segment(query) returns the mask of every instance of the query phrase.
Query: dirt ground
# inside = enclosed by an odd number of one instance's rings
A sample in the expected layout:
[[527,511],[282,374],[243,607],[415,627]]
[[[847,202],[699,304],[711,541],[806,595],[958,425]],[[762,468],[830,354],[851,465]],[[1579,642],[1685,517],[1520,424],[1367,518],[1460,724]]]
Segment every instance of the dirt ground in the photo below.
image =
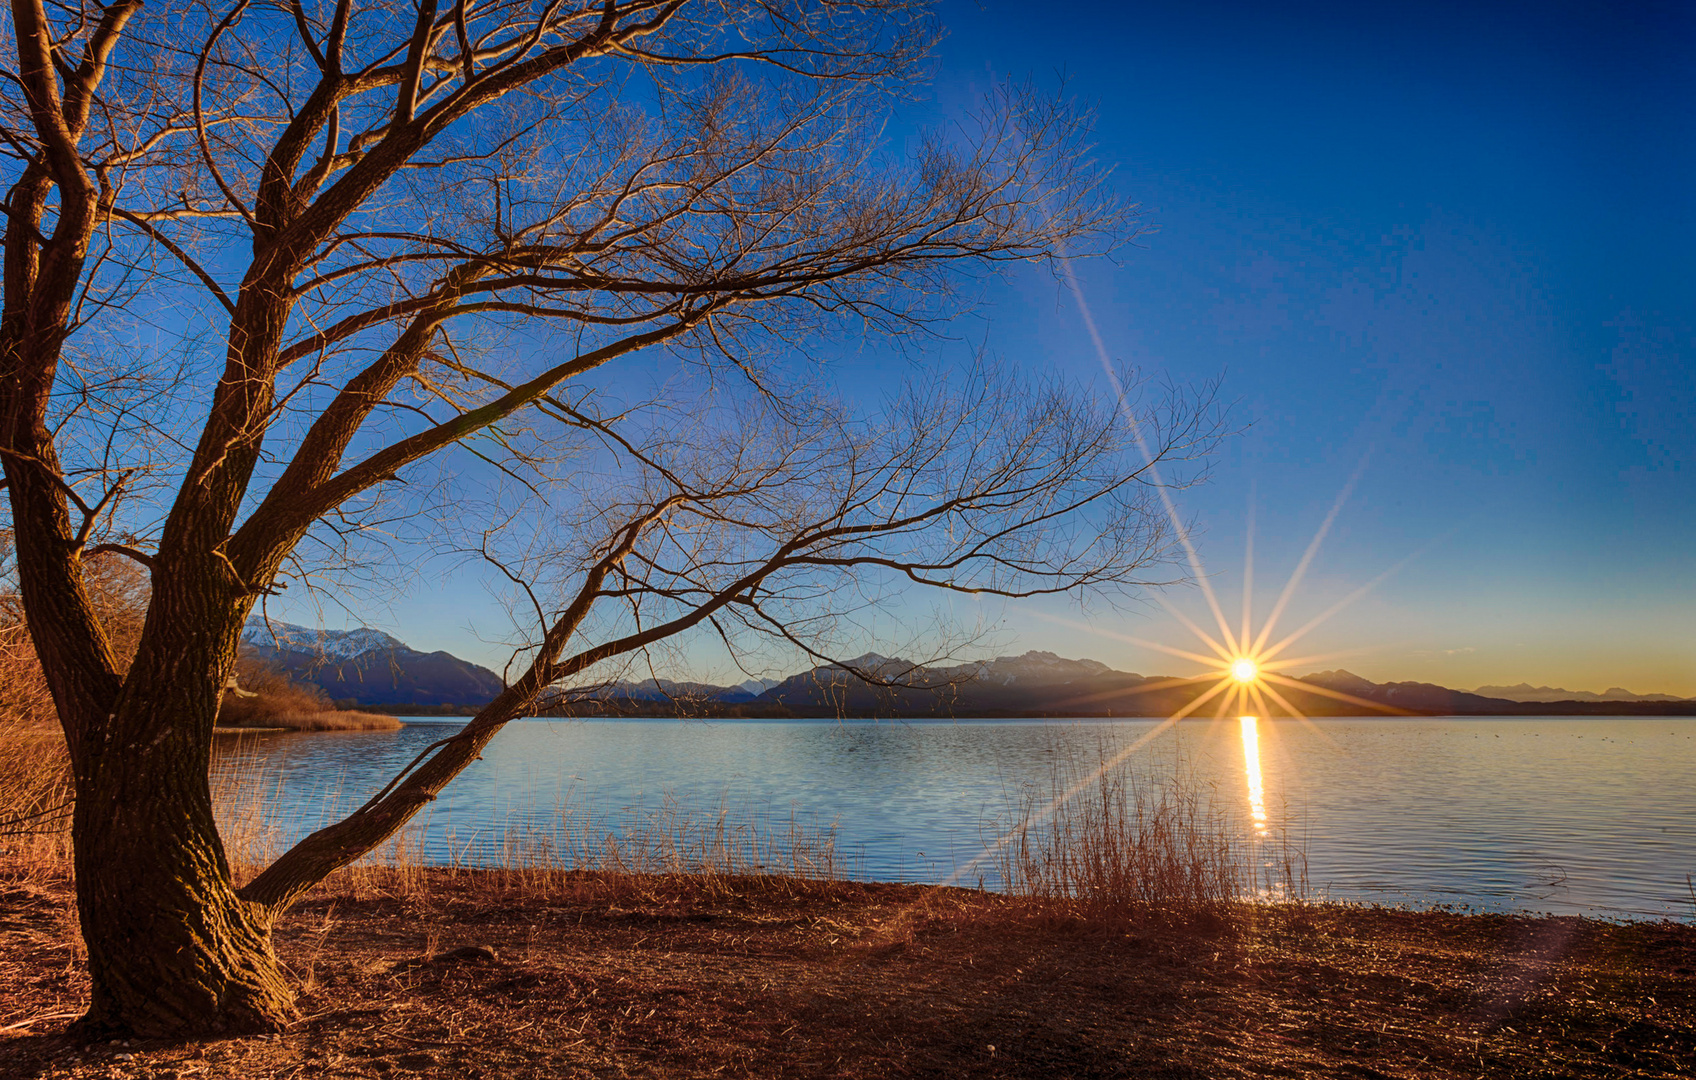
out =
[[278,1036],[187,1044],[77,1045],[64,1032],[86,994],[70,895],[63,883],[0,883],[0,1075],[7,1077],[1264,1077],[1688,1077],[1696,1073],[1696,926],[1320,906],[1245,909],[1104,924],[965,890],[773,880],[636,879],[616,886],[587,875],[561,875],[541,883],[498,873],[414,871],[405,888],[341,887],[298,906],[279,930],[279,952],[300,985],[303,1019]]

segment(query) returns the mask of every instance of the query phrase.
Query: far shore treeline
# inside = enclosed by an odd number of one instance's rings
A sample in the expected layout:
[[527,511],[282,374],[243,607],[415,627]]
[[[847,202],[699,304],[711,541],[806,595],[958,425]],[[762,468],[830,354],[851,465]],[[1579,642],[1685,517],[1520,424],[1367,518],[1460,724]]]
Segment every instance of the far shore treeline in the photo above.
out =
[[[822,665],[781,680],[750,680],[734,686],[651,678],[635,681],[610,678],[598,684],[561,691],[530,710],[530,715],[568,717],[687,717],[778,721],[853,718],[1035,718],[1164,717],[1187,711],[1216,681],[1214,675],[1191,680],[1115,670],[1095,660],[1064,658],[1050,652],[1032,651],[985,661],[925,666],[872,653],[842,663]],[[471,716],[498,694],[505,684],[496,672],[442,651],[425,653],[376,630],[326,631],[255,621],[243,642],[248,661],[322,697],[332,708],[393,716]],[[1696,699],[1520,701],[1416,682],[1376,683],[1344,670],[1314,672],[1278,683],[1283,699],[1305,716],[1696,716]],[[1209,701],[1194,712],[1209,717],[1216,707]],[[1281,705],[1265,715],[1290,715]]]
[[[939,678],[921,670],[904,675],[911,686],[877,686],[839,667],[822,667],[784,681],[756,696],[737,688],[657,682],[617,683],[536,711],[534,715],[548,717],[670,717],[781,721],[792,720],[956,718],[961,719],[1165,717],[1181,711],[1208,688],[1208,681],[1169,686],[1169,680],[1113,671],[1069,681],[1032,679],[1011,683],[952,671]],[[1299,680],[1313,689],[1283,688],[1283,696],[1305,716],[1502,716],[1696,716],[1696,701],[1591,701],[1519,702],[1414,682],[1375,684],[1343,672],[1322,672]],[[476,708],[435,704],[364,704],[340,700],[336,704],[400,716],[473,715]],[[1274,717],[1291,715],[1280,707],[1267,714]],[[1194,715],[1210,715],[1206,707]]]
[[[859,719],[945,719],[968,720],[1025,719],[1160,718],[1171,714],[1150,709],[1100,710],[1085,711],[1052,709],[899,710],[853,709],[836,712],[821,708],[797,709],[779,704],[726,705],[719,703],[667,703],[647,700],[550,710],[536,716],[590,718],[695,718],[767,721]],[[1358,706],[1317,705],[1303,714],[1310,717],[1391,718],[1400,716],[1525,717],[1573,716],[1696,717],[1696,702],[1657,703],[1595,702],[1520,703],[1503,701],[1500,708],[1376,711]],[[470,714],[383,709],[395,716],[466,715]],[[1281,710],[1270,712],[1270,718],[1284,718],[1290,714]]]

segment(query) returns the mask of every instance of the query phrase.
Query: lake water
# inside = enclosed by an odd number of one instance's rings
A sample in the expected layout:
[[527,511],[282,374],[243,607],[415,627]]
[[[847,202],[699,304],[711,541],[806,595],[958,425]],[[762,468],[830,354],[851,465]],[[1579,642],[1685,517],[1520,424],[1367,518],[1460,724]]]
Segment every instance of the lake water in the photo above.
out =
[[[1056,777],[1119,754],[1143,781],[1180,771],[1252,842],[1271,848],[1285,835],[1305,851],[1310,896],[1323,899],[1589,914],[1618,918],[1696,918],[1688,875],[1696,874],[1696,719],[1591,718],[1459,718],[1188,721],[1156,732],[1159,720],[791,723],[653,720],[534,720],[512,723],[430,809],[410,839],[431,861],[485,863],[508,858],[515,844],[542,842],[566,851],[596,835],[651,828],[669,808],[699,820],[762,820],[767,831],[783,832],[791,821],[834,833],[837,869],[857,878],[995,885],[994,860],[982,857],[1023,800],[1047,801]],[[219,769],[261,778],[270,808],[273,844],[287,843],[359,803],[426,745],[455,731],[457,724],[416,718],[398,732],[255,735],[219,740]]]

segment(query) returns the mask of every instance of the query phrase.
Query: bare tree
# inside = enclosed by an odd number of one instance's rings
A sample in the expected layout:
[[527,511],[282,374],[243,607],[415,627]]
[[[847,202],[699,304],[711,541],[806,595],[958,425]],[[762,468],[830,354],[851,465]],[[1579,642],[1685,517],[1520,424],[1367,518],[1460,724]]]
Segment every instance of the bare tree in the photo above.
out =
[[[662,423],[637,444],[626,414],[618,427],[574,409],[559,418],[601,434],[624,483],[594,501],[591,522],[576,517],[564,531],[545,520],[538,536],[570,547],[543,545],[525,555],[525,572],[485,551],[524,591],[533,608],[533,632],[521,676],[457,734],[432,747],[353,815],[303,840],[242,890],[243,897],[279,910],[333,871],[376,848],[478,756],[502,725],[525,712],[546,691],[593,679],[594,669],[705,626],[736,653],[749,647],[748,638],[775,637],[819,661],[845,663],[828,652],[838,618],[878,601],[881,584],[913,584],[978,596],[1017,597],[1139,585],[1138,572],[1163,561],[1171,538],[1148,476],[1158,464],[1191,459],[1208,449],[1217,433],[1208,411],[1171,400],[1139,417],[1159,448],[1155,461],[1139,460],[1135,434],[1116,402],[1103,405],[1055,382],[1027,382],[977,368],[962,390],[942,381],[910,386],[884,410],[858,418],[833,401],[759,398],[716,416],[698,400],[686,432]],[[901,674],[855,668],[868,681],[898,681]]]
[[[1020,594],[1125,581],[1160,543],[1136,508],[1118,414],[967,387],[886,415],[876,439],[833,406],[787,396],[774,343],[823,348],[836,333],[917,331],[955,310],[951,284],[994,263],[1104,248],[1123,230],[1122,209],[1101,194],[1076,116],[1056,103],[1017,89],[894,155],[883,134],[892,107],[922,73],[936,32],[926,7],[893,0],[609,0],[595,5],[517,0],[235,3],[143,12],[137,0],[104,7],[16,0],[0,139],[10,164],[0,333],[0,439],[23,605],[73,763],[77,893],[93,989],[86,1030],[170,1036],[272,1028],[294,1015],[269,932],[293,898],[395,829],[546,686],[700,624],[807,638],[804,620],[830,582],[887,572],[919,584]],[[208,781],[212,725],[245,620],[259,599],[418,503],[412,485],[430,458],[467,481],[480,468],[571,500],[586,439],[619,453],[644,485],[571,512],[594,546],[576,562],[562,603],[537,605],[538,636],[522,675],[460,734],[366,805],[237,890],[214,823]],[[749,389],[764,435],[693,460],[594,406],[615,370],[658,353]],[[127,671],[93,603],[87,571],[94,552],[128,556],[150,572],[149,612]],[[1197,432],[1181,420],[1169,444],[1183,448]]]

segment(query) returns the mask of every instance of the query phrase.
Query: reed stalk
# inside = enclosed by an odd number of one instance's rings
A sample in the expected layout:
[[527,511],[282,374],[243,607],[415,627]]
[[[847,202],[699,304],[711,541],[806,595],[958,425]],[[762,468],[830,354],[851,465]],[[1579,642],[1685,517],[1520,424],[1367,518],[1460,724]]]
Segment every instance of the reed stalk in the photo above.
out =
[[1281,828],[1275,835],[1259,836],[1231,814],[1215,793],[1180,762],[1169,769],[1116,761],[1113,745],[1103,739],[1093,762],[1073,756],[1065,744],[1057,745],[1052,775],[1047,785],[1026,785],[1008,794],[1008,815],[997,825],[996,866],[1004,889],[1040,908],[1052,907],[1093,919],[1118,920],[1157,910],[1221,909],[1248,900],[1301,900],[1306,896],[1306,852]]
[[0,727],[0,852],[12,866],[11,874],[28,876],[70,863],[71,774],[62,734],[55,723],[15,721]]

